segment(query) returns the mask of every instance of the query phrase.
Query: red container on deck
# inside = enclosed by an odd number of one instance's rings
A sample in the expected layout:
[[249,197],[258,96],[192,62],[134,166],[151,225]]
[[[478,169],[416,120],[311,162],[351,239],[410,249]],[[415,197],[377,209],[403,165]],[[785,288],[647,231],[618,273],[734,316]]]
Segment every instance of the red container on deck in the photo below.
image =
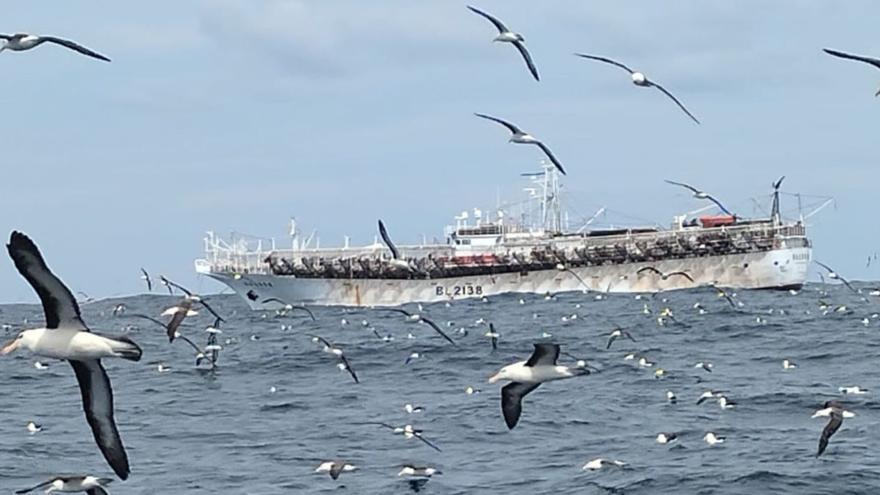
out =
[[719,215],[715,216],[704,216],[699,218],[700,221],[703,228],[710,228],[731,225],[735,224],[735,217],[730,215]]

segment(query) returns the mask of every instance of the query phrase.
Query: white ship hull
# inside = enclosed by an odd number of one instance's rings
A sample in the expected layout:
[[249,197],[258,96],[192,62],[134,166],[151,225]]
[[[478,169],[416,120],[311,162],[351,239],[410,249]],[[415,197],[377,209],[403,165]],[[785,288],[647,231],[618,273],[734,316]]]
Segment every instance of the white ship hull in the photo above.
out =
[[[436,279],[405,280],[401,279],[353,279],[301,278],[268,274],[239,274],[202,272],[234,289],[254,309],[276,308],[278,303],[262,304],[266,298],[276,298],[292,304],[361,306],[390,306],[416,302],[428,303],[512,293],[528,293],[539,294],[586,290],[617,293],[646,293],[711,285],[741,289],[797,288],[805,283],[812,250],[808,247],[782,248],[770,251],[664,260],[647,263],[628,263],[573,268],[567,271],[546,270]],[[652,266],[664,273],[683,271],[691,275],[693,283],[683,276],[673,276],[665,280],[649,271],[638,276],[637,271],[646,266]]]

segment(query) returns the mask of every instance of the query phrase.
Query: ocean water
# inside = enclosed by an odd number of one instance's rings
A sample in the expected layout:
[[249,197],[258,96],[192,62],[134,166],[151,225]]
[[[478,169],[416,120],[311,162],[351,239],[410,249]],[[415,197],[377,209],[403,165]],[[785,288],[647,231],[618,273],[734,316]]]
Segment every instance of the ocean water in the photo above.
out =
[[[252,312],[232,294],[208,298],[227,317],[216,371],[195,369],[192,350],[183,342],[168,343],[161,328],[110,313],[115,304],[126,303],[127,312],[157,315],[177,298],[152,294],[82,304],[84,319],[97,333],[126,333],[144,348],[143,361],[104,360],[115,390],[117,421],[132,464],[131,478],[111,484],[113,494],[411,493],[412,487],[397,474],[402,464],[428,465],[442,470],[421,489],[426,494],[690,493],[877,493],[880,482],[878,382],[880,357],[880,298],[856,295],[842,287],[811,285],[800,292],[740,291],[741,308],[733,309],[711,289],[669,293],[638,300],[632,295],[559,294],[552,301],[533,294],[425,306],[424,311],[460,344],[451,347],[426,325],[405,322],[400,313],[319,307],[316,323],[299,314],[278,318],[273,311]],[[111,477],[84,419],[74,374],[67,363],[51,362],[45,371],[34,368],[36,358],[20,351],[0,359],[0,490],[5,492],[30,486],[56,473],[84,472]],[[486,381],[501,366],[529,356],[535,342],[554,342],[601,370],[588,376],[544,384],[525,399],[519,426],[508,432],[500,412],[499,385]],[[825,419],[809,417],[826,400],[838,398],[857,416],[846,420],[821,458],[814,457]],[[15,328],[0,332],[11,339],[26,317],[33,326],[43,319],[39,305],[1,305],[0,321]],[[309,337],[318,334],[342,347],[362,382],[357,384]],[[443,451],[438,453],[415,439],[407,440],[369,422],[416,426]],[[342,458],[360,467],[337,480],[312,472],[322,459]],[[203,344],[210,319],[205,312],[186,321],[180,332]],[[714,400],[696,406],[697,397],[706,389],[724,390],[737,406],[723,411]],[[585,473],[581,466],[597,457],[624,461],[627,466]],[[616,324],[628,328],[638,342],[619,339],[606,351],[607,336]],[[501,335],[498,351],[492,352],[481,319],[493,322]],[[623,357],[632,351],[646,356],[657,365],[645,369]],[[678,432],[679,441],[667,446],[654,442],[658,432]],[[667,306],[679,323],[659,326],[655,317]],[[708,430],[727,437],[725,443],[710,447],[701,439]],[[868,395],[841,396],[838,386],[868,387]],[[32,435],[24,428],[29,419],[43,425],[44,431]],[[402,408],[407,402],[424,407],[426,411],[408,415]],[[711,374],[693,365],[699,360],[713,363]],[[794,361],[799,368],[783,371],[782,359]],[[666,402],[667,389],[678,395],[677,405]],[[386,343],[373,334],[372,328],[395,339]],[[405,366],[406,357],[416,350],[422,357]],[[667,370],[667,378],[654,379],[656,366]],[[820,299],[832,305],[826,315],[820,308]],[[700,315],[693,305],[699,301],[708,313]],[[156,371],[161,362],[172,369],[166,373]],[[481,392],[465,394],[470,385]],[[645,303],[655,314],[642,313]]]

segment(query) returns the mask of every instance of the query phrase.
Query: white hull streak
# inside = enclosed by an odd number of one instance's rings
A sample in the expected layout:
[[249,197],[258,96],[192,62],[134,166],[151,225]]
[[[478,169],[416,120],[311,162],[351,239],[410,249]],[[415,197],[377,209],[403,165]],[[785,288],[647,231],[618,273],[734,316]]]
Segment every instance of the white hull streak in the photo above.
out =
[[[203,269],[199,271],[227,285],[242,297],[254,309],[265,309],[278,306],[261,302],[268,298],[276,298],[292,304],[361,306],[387,306],[418,302],[428,303],[512,293],[526,293],[543,294],[585,290],[618,293],[646,293],[711,285],[743,289],[798,288],[806,281],[812,251],[809,247],[781,247],[769,251],[672,259],[648,262],[576,267],[570,271],[546,270],[432,279],[388,279],[302,278],[261,273],[235,274]],[[695,282],[677,276],[664,280],[649,271],[637,276],[637,270],[650,265],[665,273],[684,271],[691,275]]]

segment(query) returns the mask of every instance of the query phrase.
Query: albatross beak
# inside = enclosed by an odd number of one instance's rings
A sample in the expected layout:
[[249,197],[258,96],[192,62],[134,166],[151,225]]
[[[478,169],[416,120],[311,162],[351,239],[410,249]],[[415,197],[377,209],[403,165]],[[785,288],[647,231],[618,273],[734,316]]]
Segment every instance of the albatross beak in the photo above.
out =
[[0,351],[0,355],[6,355],[12,352],[18,348],[19,343],[19,339],[14,339],[4,344],[4,345]]
[[492,384],[496,382],[501,379],[500,373],[492,376],[488,379],[488,383]]

